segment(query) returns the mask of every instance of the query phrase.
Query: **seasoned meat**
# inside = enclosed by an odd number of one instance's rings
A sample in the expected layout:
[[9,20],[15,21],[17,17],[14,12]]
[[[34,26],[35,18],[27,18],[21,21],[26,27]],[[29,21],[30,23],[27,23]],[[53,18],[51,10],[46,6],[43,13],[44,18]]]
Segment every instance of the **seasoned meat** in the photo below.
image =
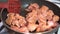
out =
[[52,10],[48,10],[47,14],[47,18],[48,20],[52,20],[54,14]]
[[7,19],[6,18],[6,23],[9,25],[14,25],[20,27],[20,26],[24,26],[26,23],[26,21],[24,17],[19,15],[20,14],[10,13],[9,12]]
[[51,30],[53,28],[51,27],[56,27],[57,25],[57,23],[55,23],[52,21],[48,21],[47,24],[40,23],[36,30],[37,32],[42,31]]
[[38,19],[39,25],[41,23],[46,24],[46,18],[44,18],[44,16],[40,14],[39,16],[38,14]]
[[55,15],[54,14],[53,19],[54,22],[59,21],[59,16]]
[[28,30],[32,32],[33,31],[37,28],[37,27],[39,25],[35,24],[31,23],[33,24],[29,23],[27,27],[28,27]]
[[18,20],[14,20],[10,23],[12,23],[12,25],[17,25],[15,26],[20,27]]
[[48,26],[52,27],[56,27],[57,25],[57,23],[53,21],[48,21]]
[[10,13],[6,16],[9,18],[6,19],[6,23],[9,25],[11,25],[12,20],[14,20],[15,19],[14,14],[15,13]]
[[37,11],[33,10],[31,11],[33,12],[28,13],[26,17],[27,22],[30,23],[36,23],[37,17]]
[[50,9],[48,7],[43,5],[38,12],[38,14],[42,14],[45,18],[47,15],[47,11]]
[[34,4],[30,4],[30,6],[26,9],[24,10],[28,11],[28,12],[39,8],[39,5],[36,3],[32,3]]
[[27,23],[24,17],[20,16],[19,21],[18,19],[20,26],[25,26]]

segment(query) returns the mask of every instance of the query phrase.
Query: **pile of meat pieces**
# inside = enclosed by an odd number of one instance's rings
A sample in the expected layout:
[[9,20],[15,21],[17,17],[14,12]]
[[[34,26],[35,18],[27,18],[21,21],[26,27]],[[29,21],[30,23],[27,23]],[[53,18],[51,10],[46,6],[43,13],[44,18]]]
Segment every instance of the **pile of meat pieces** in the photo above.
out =
[[[34,4],[30,4],[30,6],[26,9],[25,10],[29,12],[26,16],[26,18],[18,14],[13,13],[9,13],[7,16],[9,17],[6,19],[6,23],[11,26],[12,29],[20,32],[33,32],[33,31],[38,32],[42,32],[47,30],[51,30],[51,29],[56,27],[57,25],[57,21],[59,20],[59,16],[55,15],[52,10],[50,10],[47,6],[43,5],[41,8],[37,3],[32,3]],[[37,23],[38,23],[38,24],[37,25]],[[35,30],[36,30],[37,31],[35,31]]]

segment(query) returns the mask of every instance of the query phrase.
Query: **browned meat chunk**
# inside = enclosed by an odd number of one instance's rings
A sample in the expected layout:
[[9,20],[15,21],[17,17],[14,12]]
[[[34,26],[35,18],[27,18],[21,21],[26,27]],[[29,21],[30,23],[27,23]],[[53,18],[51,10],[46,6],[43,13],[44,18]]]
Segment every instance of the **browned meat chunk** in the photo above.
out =
[[39,25],[35,24],[31,23],[33,24],[29,23],[27,27],[28,27],[28,30],[32,32],[33,31],[37,28],[37,27]]
[[55,15],[54,14],[53,19],[54,22],[59,21],[59,16]]
[[34,4],[29,4],[31,5],[27,8],[29,9],[25,9],[27,12],[28,10],[28,12],[39,8],[39,5],[36,3],[32,3]]
[[33,10],[31,11],[33,12],[28,13],[28,15],[26,17],[27,22],[30,23],[36,23],[37,17],[37,11]]

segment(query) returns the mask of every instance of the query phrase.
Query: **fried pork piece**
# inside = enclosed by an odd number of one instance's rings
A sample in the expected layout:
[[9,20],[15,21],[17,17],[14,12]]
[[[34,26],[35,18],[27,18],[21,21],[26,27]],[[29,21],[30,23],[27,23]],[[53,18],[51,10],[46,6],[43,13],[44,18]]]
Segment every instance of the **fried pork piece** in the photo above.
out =
[[43,5],[40,9],[40,11],[38,11],[38,14],[42,14],[45,18],[47,16],[47,12],[49,8],[48,7]]
[[45,24],[46,24],[47,17],[46,19],[48,9],[50,9],[48,7],[43,5],[38,12],[38,21],[39,23],[42,22]]
[[36,23],[37,17],[37,11],[36,10],[32,10],[32,12],[28,13],[26,17],[27,22],[30,23],[34,23],[32,24]]
[[46,25],[41,25],[43,26],[38,26],[36,30],[36,32],[41,32],[45,31],[49,29],[51,29],[51,27],[49,27]]
[[21,26],[25,26],[26,22],[24,17],[19,15],[20,14],[16,14],[15,17],[16,19],[13,21],[12,22],[13,26],[14,24],[19,27]]
[[15,19],[16,20],[12,20],[11,24],[14,26],[20,27],[19,21]]
[[45,17],[41,14],[39,15],[38,16],[38,23],[41,24],[41,23],[46,24],[46,20],[47,21]]
[[25,26],[27,23],[24,17],[23,17],[19,19],[19,22],[20,26]]
[[12,29],[18,32],[24,33],[28,33],[29,31],[27,27],[25,26],[20,28],[15,26],[11,26],[11,30]]
[[13,16],[16,14],[14,13],[8,13],[7,16],[10,16],[8,17]]
[[52,10],[48,10],[47,14],[47,18],[48,20],[52,20],[54,14]]
[[37,24],[29,23],[27,27],[28,27],[28,30],[32,32],[33,31],[37,28],[38,25]]
[[39,5],[36,3],[32,3],[34,4],[30,4],[30,6],[26,9],[24,10],[28,11],[31,11],[39,8]]
[[36,30],[36,32],[41,32],[49,29],[51,28],[47,26],[49,25],[47,25],[42,22],[38,25],[38,26]]
[[47,6],[43,5],[40,9],[42,13],[47,12],[49,9]]
[[45,25],[41,25],[43,26],[38,26],[36,30],[36,32],[42,32],[46,30],[47,28],[47,26]]
[[7,23],[9,25],[11,25],[12,20],[16,19],[15,18],[14,16],[15,14],[14,13],[11,13],[7,14],[6,24]]
[[53,21],[55,22],[59,21],[59,16],[55,15],[53,17]]
[[41,27],[45,24],[41,23],[37,26],[36,31],[36,32],[40,32],[41,31]]
[[39,25],[36,30],[37,32],[42,31],[51,30],[53,28],[51,27],[56,27],[57,25],[57,23],[55,23],[52,21],[48,21],[47,24],[39,24]]
[[24,17],[18,14],[15,15],[17,16],[15,16],[18,21],[20,26],[25,26],[26,25],[26,21]]
[[22,16],[18,14],[13,13],[9,13],[7,19],[6,18],[6,23],[9,25],[18,26],[16,27],[24,26],[26,23],[25,18]]
[[56,27],[57,25],[57,23],[53,21],[48,21],[48,26],[51,27]]

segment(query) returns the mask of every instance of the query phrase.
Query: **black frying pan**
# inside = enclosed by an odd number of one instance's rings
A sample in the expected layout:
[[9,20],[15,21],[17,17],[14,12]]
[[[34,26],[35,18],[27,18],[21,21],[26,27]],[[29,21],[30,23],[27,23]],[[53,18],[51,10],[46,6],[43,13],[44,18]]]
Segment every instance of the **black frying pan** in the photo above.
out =
[[[49,7],[49,9],[53,10],[53,11],[56,15],[60,16],[60,8],[54,4],[50,2],[41,0],[20,0],[21,4],[21,7],[20,14],[25,17],[27,13],[25,10],[29,5],[29,4],[34,3],[38,3],[40,6],[45,5],[48,7]],[[5,21],[7,17],[8,12],[6,8],[2,13],[2,20],[5,26],[9,29],[15,32],[17,32],[11,29],[5,22]],[[59,27],[59,24],[56,28],[50,31],[42,32],[38,32],[44,34],[52,33],[57,31]],[[57,22],[60,23],[60,20]],[[22,32],[18,32],[19,33],[20,33]],[[37,33],[32,33],[35,34]]]

